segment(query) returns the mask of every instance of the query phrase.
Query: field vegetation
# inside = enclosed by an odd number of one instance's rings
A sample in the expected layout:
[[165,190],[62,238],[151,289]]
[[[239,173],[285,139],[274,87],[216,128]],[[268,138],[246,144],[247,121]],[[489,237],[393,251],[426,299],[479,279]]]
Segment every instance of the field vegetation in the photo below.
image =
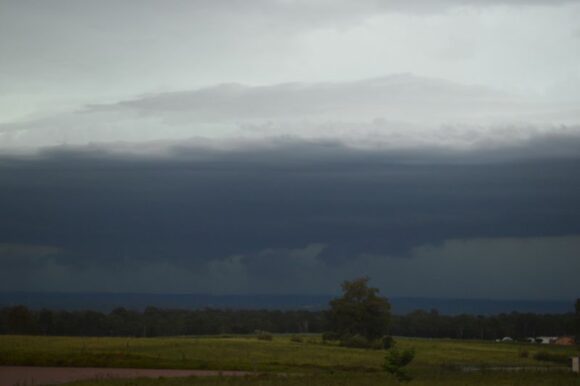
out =
[[[71,337],[19,335],[0,335],[0,365],[181,369],[226,371],[231,369],[250,373],[242,377],[215,376],[211,378],[115,380],[107,379],[78,382],[78,386],[111,385],[265,385],[384,385],[411,382],[417,385],[580,385],[580,377],[570,371],[569,357],[580,355],[580,346],[537,345],[532,343],[500,342],[488,340],[404,338],[387,335],[391,317],[388,299],[380,296],[377,289],[368,286],[368,278],[364,277],[342,283],[343,295],[333,300],[326,315],[329,329],[323,334],[276,334],[257,328],[253,334],[164,337]],[[16,308],[17,312],[8,313],[7,324],[22,325],[18,321],[35,320],[25,308]],[[429,313],[434,320],[439,316],[435,313]],[[125,311],[111,316],[128,315]],[[580,315],[578,307],[576,317]]]
[[[164,385],[169,386],[202,385],[355,385],[398,384],[397,379],[384,371],[386,351],[340,347],[339,342],[326,342],[318,335],[274,335],[271,340],[260,339],[256,336],[227,336],[159,338],[103,338],[16,336],[0,336],[0,365],[76,366],[234,370],[252,371],[258,375],[239,378],[224,377],[150,380],[107,380],[78,382],[77,385]],[[414,349],[415,357],[406,370],[413,379],[413,385],[580,385],[580,378],[571,373],[566,364],[536,359],[539,353],[549,353],[557,358],[578,355],[578,348],[502,342],[396,338],[396,347],[401,350]]]

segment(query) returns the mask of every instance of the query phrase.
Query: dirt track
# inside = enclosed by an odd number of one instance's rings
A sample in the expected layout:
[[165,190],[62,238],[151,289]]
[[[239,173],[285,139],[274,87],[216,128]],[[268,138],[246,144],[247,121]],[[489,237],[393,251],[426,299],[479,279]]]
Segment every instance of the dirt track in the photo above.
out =
[[153,378],[165,377],[214,376],[242,376],[252,374],[248,372],[238,371],[189,370],[157,369],[104,368],[41,367],[31,366],[0,366],[0,386],[29,385],[40,385],[59,384],[84,379],[107,378],[136,378],[140,377]]

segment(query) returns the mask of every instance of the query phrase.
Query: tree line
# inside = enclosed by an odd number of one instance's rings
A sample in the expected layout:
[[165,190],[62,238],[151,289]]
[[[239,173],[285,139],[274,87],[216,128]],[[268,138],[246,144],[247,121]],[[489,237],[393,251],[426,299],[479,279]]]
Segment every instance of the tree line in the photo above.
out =
[[[302,310],[288,311],[266,310],[234,310],[216,309],[178,310],[149,307],[142,311],[137,311],[119,308],[107,313],[92,311],[31,310],[24,306],[0,308],[0,334],[70,335],[75,336],[124,336],[147,337],[188,335],[250,334],[258,330],[276,333],[322,333],[336,330],[337,321],[330,311],[314,311]],[[580,303],[577,303],[577,313],[557,314],[514,313],[494,315],[443,315],[435,311],[415,311],[405,315],[390,315],[387,333],[396,336],[467,339],[497,339],[506,336],[518,339],[534,336],[580,335]]]
[[541,314],[512,312],[508,314],[488,315],[470,315],[466,314],[453,316],[439,314],[435,309],[429,312],[423,311],[415,311],[405,315],[392,317],[391,334],[401,336],[439,338],[444,338],[493,340],[505,337],[521,340],[529,337],[548,336],[564,336],[580,334],[579,320],[580,316],[573,313],[561,314]]

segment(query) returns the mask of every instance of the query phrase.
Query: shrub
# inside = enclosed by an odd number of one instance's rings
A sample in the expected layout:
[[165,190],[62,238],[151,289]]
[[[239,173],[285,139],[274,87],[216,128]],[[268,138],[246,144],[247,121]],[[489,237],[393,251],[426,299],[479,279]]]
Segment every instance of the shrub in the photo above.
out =
[[557,363],[559,363],[568,364],[569,360],[568,355],[566,354],[559,353],[555,353],[544,351],[539,351],[534,354],[533,357],[535,360],[552,362]]
[[351,336],[346,336],[340,339],[340,345],[344,347],[355,348],[362,348],[379,350],[392,348],[395,344],[393,338],[389,336],[386,336],[380,339],[375,339],[370,341],[362,335],[353,335]]
[[257,339],[262,340],[268,341],[272,341],[273,339],[273,337],[271,333],[266,331],[258,330],[255,331],[255,332]]
[[336,341],[340,339],[340,337],[337,333],[329,331],[322,333],[322,339],[324,342],[329,341]]
[[340,345],[344,347],[355,348],[369,348],[371,347],[371,343],[364,337],[360,335],[354,335],[352,336],[345,337],[340,341]]
[[385,357],[385,361],[384,368],[386,372],[394,376],[398,381],[403,382],[407,382],[413,379],[408,374],[404,368],[413,360],[415,356],[415,352],[413,349],[400,351],[396,349],[390,349]]
[[383,349],[388,350],[394,347],[396,343],[392,336],[388,335],[386,336],[385,336],[381,339],[382,347]]
[[370,342],[369,343],[368,348],[376,350],[381,350],[384,348],[383,345],[382,339],[376,339]]
[[519,357],[524,358],[528,358],[529,356],[529,352],[527,350],[523,349],[518,352]]
[[292,335],[290,339],[292,342],[301,343],[303,342],[303,338],[301,336],[297,335]]

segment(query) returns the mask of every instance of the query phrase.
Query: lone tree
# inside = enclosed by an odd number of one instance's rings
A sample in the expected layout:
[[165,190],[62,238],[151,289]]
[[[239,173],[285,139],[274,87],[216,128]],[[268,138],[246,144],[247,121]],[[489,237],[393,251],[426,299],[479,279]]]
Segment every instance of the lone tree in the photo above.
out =
[[343,293],[342,297],[333,299],[330,303],[330,309],[328,314],[331,330],[342,339],[346,339],[357,335],[366,338],[368,343],[384,336],[387,332],[390,319],[390,304],[387,298],[380,296],[378,288],[368,287],[369,277],[362,277],[351,281],[346,281],[342,283],[342,287]]

